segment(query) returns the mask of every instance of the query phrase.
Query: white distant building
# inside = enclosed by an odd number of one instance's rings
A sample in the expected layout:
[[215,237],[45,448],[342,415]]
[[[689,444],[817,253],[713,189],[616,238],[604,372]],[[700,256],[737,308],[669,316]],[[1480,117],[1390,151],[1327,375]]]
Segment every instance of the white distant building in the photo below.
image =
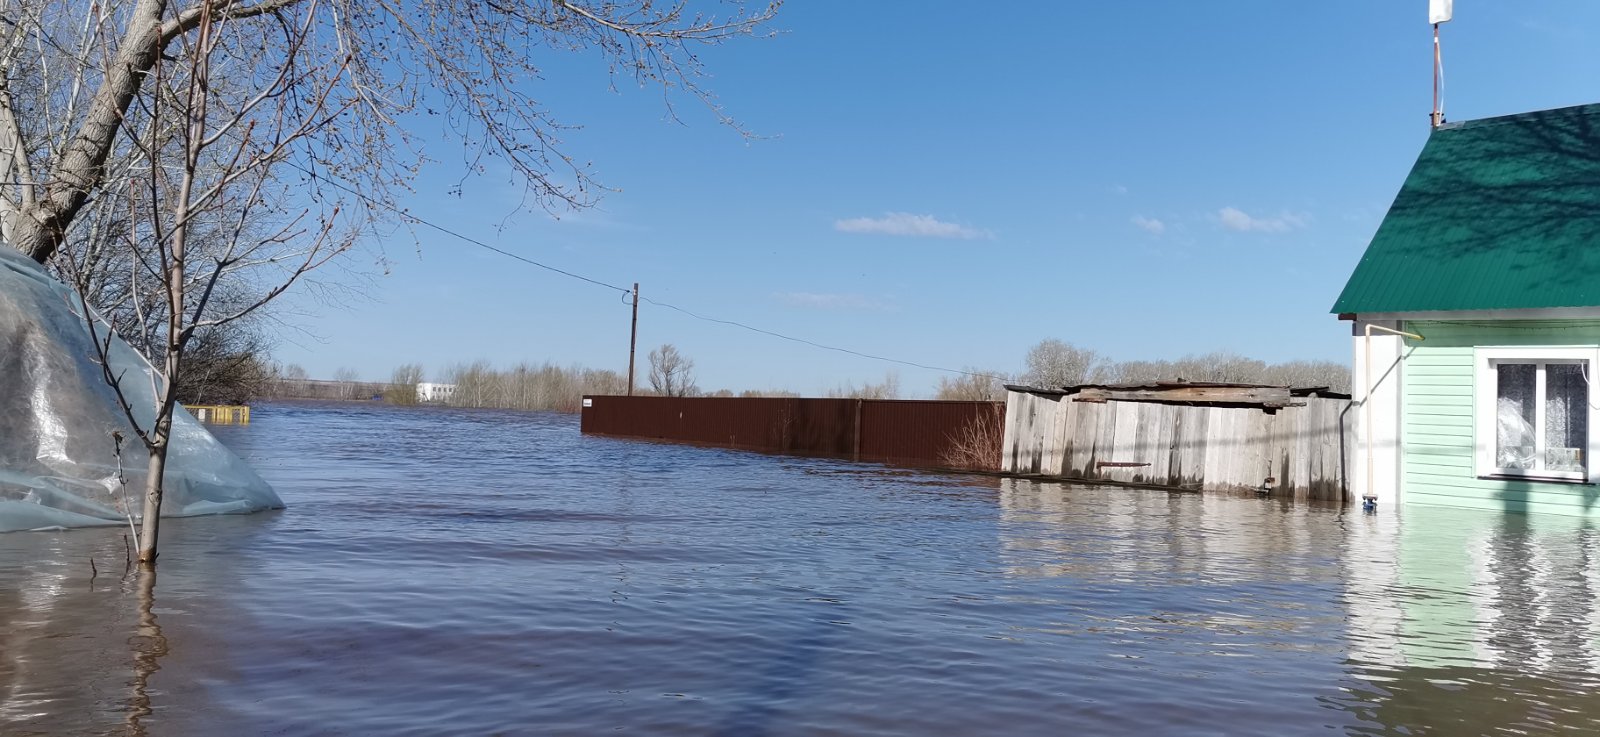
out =
[[447,402],[451,399],[456,388],[454,384],[422,382],[415,385],[418,402]]

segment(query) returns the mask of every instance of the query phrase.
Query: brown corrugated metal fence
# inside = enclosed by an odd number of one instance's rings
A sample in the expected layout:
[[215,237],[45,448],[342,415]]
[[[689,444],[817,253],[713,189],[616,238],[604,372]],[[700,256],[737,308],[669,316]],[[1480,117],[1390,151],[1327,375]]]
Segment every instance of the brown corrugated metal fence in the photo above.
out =
[[706,398],[587,396],[581,413],[581,432],[590,434],[663,440],[749,450],[823,456],[923,467],[944,466],[952,446],[968,425],[985,420],[998,423],[1003,411],[1003,402],[777,398]]

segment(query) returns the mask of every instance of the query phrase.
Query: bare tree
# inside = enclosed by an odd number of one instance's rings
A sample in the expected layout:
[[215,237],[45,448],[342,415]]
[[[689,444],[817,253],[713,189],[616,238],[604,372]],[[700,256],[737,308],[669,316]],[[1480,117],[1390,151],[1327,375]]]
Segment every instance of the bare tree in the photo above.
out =
[[1271,365],[1266,370],[1263,383],[1301,387],[1326,387],[1336,392],[1349,393],[1351,386],[1351,373],[1349,364],[1327,361],[1291,361],[1284,363]]
[[1114,361],[1107,364],[1103,375],[1107,383],[1128,384],[1173,380],[1176,375],[1173,371],[1171,362],[1164,361],[1131,360],[1129,361]]
[[964,374],[953,377],[941,377],[938,383],[935,398],[941,400],[972,401],[1003,401],[1006,397],[1005,385],[1008,379],[1001,373],[967,367]]
[[[77,284],[84,319],[95,340],[105,378],[150,457],[138,545],[140,564],[155,565],[164,475],[177,399],[174,383],[163,377],[180,378],[187,349],[197,332],[241,320],[289,288],[297,280],[350,248],[361,231],[341,224],[337,211],[284,213],[279,227],[263,231],[247,226],[258,212],[281,207],[271,169],[291,157],[294,146],[340,112],[328,107],[330,91],[339,83],[340,72],[325,78],[323,86],[295,86],[291,81],[305,72],[292,65],[294,53],[260,94],[235,107],[214,95],[214,76],[226,71],[234,59],[221,40],[247,29],[231,28],[226,7],[200,6],[193,36],[182,36],[171,49],[173,56],[154,61],[143,83],[154,92],[147,105],[126,111],[124,124],[142,133],[131,141],[137,159],[148,164],[126,183],[128,231],[123,245],[148,271],[135,291],[152,290],[161,296],[164,318],[141,343],[162,346],[160,371],[132,378],[112,371],[110,357],[115,336],[97,317],[85,297],[91,272],[83,261],[62,265]],[[229,305],[211,301],[224,275],[248,266],[269,283],[254,301]],[[142,423],[123,381],[148,379],[156,405],[153,419]],[[286,18],[281,29],[291,49],[309,41],[310,8],[303,18]],[[268,43],[257,53],[276,53]],[[204,240],[210,248],[190,250]]]
[[271,368],[262,357],[268,352],[260,333],[249,329],[240,330],[218,329],[197,332],[188,346],[182,371],[174,382],[174,393],[180,402],[187,404],[236,405],[248,404],[265,391],[272,376]]
[[446,381],[455,385],[454,393],[446,400],[454,406],[535,411],[578,412],[585,394],[619,395],[626,392],[626,379],[615,371],[590,369],[574,366],[563,367],[547,362],[541,364],[521,363],[504,370],[494,368],[486,361],[480,360],[470,364],[459,364],[446,370]]
[[648,356],[650,367],[648,378],[653,390],[660,395],[678,397],[693,396],[698,391],[694,379],[694,362],[681,354],[676,347],[669,343],[652,350]]
[[1175,360],[1138,360],[1103,363],[1094,380],[1126,384],[1179,381],[1198,382],[1248,383],[1297,387],[1326,387],[1338,392],[1349,392],[1351,372],[1346,364],[1326,361],[1295,361],[1273,364],[1227,352],[1213,352],[1205,354],[1185,356]]
[[271,398],[286,398],[303,396],[308,377],[306,370],[297,364],[283,365],[271,362],[267,367],[261,390],[262,395]]
[[503,380],[486,360],[481,360],[468,364],[459,364],[449,367],[445,372],[446,382],[455,385],[456,389],[448,400],[451,405],[467,407],[502,407],[508,404]]
[[764,390],[744,390],[737,395],[744,398],[799,398],[800,394],[786,390],[770,389]]
[[884,399],[896,399],[900,397],[900,381],[898,373],[891,371],[886,373],[883,381],[876,383],[867,382],[857,387],[853,382],[847,382],[827,392],[829,398]]
[[1031,348],[1025,358],[1026,370],[1021,378],[1023,383],[1040,388],[1056,388],[1093,381],[1103,369],[1104,361],[1095,351],[1078,347],[1057,339],[1046,339]]
[[[114,332],[152,363],[162,363],[163,326],[167,321],[165,294],[151,287],[160,264],[139,263],[136,252],[123,246],[130,223],[125,211],[112,218],[104,217],[115,200],[91,205],[95,227],[81,230],[80,236],[67,241],[52,263],[57,276],[78,286]],[[174,379],[177,401],[187,404],[247,404],[267,387],[270,317],[263,308],[239,320],[197,329],[188,349],[181,373]],[[210,299],[213,312],[231,312],[260,298],[258,287],[247,274],[230,270],[215,283]],[[197,278],[185,285],[187,304],[198,302],[207,283]],[[215,243],[204,237],[191,245],[191,254],[205,252]],[[81,272],[83,279],[75,278],[73,271]]]
[[1205,354],[1187,356],[1177,362],[1177,368],[1182,378],[1188,381],[1221,382],[1226,383],[1263,383],[1267,377],[1268,367],[1265,362],[1249,358],[1227,351],[1218,351]]
[[518,0],[465,4],[447,0],[169,0],[9,0],[0,33],[0,181],[18,184],[0,190],[0,237],[43,263],[67,240],[87,208],[113,190],[116,179],[139,167],[128,142],[142,134],[130,122],[160,94],[150,82],[162,60],[181,56],[184,45],[213,48],[219,61],[210,80],[217,108],[238,111],[259,107],[264,98],[287,95],[318,104],[287,113],[312,112],[320,124],[296,146],[292,165],[279,160],[275,174],[298,181],[307,195],[323,201],[345,201],[347,217],[361,206],[392,207],[391,192],[411,178],[422,158],[411,132],[415,115],[440,116],[463,144],[466,163],[481,172],[492,157],[521,177],[529,199],[552,208],[588,205],[594,184],[587,168],[562,151],[559,134],[566,126],[533,96],[531,85],[544,74],[535,60],[550,50],[597,54],[614,74],[683,94],[734,127],[707,88],[698,48],[761,32],[776,10],[776,3],[748,12],[734,2],[727,16],[696,13],[686,0]]
[[950,468],[983,471],[999,471],[1002,460],[1005,418],[1004,405],[996,403],[971,420],[959,426],[949,437],[949,444],[941,456],[941,461]]
[[360,376],[358,372],[348,367],[341,367],[334,372],[333,380],[339,384],[340,398],[347,401],[361,398]]
[[584,394],[613,395],[622,395],[627,393],[627,379],[621,374],[615,371],[603,369],[583,369],[581,379]]
[[[0,211],[0,237],[42,263],[61,253],[56,268],[75,285],[109,382],[150,457],[139,544],[141,564],[154,565],[167,449],[185,353],[196,336],[241,321],[353,245],[398,209],[390,194],[412,178],[422,157],[408,131],[413,115],[441,114],[461,142],[474,172],[493,156],[520,176],[528,199],[554,209],[592,204],[589,172],[561,151],[556,133],[563,127],[528,91],[540,74],[532,52],[543,46],[597,53],[625,76],[689,93],[729,123],[701,82],[703,71],[691,48],[757,32],[776,8],[722,18],[693,14],[684,2],[556,0],[464,4],[441,0],[196,0],[182,1],[15,0],[6,4],[0,34]],[[108,368],[114,333],[94,314],[90,287],[109,268],[125,273],[138,345],[151,346],[155,420],[141,425],[123,389],[126,378]]]
[[419,403],[417,384],[421,382],[424,374],[423,368],[420,364],[408,363],[396,367],[391,375],[390,383],[383,396],[385,401],[391,404],[406,406],[412,406]]

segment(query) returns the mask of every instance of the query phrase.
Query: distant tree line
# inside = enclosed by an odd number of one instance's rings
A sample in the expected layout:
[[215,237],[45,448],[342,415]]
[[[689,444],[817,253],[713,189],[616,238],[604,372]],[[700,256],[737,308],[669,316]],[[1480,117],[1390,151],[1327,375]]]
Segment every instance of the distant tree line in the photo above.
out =
[[[628,393],[626,376],[613,370],[550,363],[520,363],[507,368],[497,368],[485,360],[451,365],[435,374],[434,382],[453,385],[454,390],[445,401],[435,403],[449,406],[537,411],[578,412],[583,395],[620,395]],[[422,364],[408,363],[395,368],[387,382],[365,382],[354,370],[340,369],[333,380],[312,380],[300,365],[275,365],[264,368],[254,398],[348,401],[380,399],[386,403],[403,406],[423,404],[416,388],[427,375]],[[635,387],[636,396],[799,397],[797,393],[779,390],[748,390],[738,393],[728,390],[704,393],[693,383],[692,362],[670,350],[657,353],[669,359],[653,377],[646,376],[646,386]]]
[[[1227,352],[1216,352],[1166,360],[1114,361],[1094,351],[1049,338],[1033,346],[1024,357],[1024,371],[1014,374],[969,367],[962,374],[940,379],[934,397],[940,400],[1004,401],[1006,383],[1053,387],[1091,383],[1119,384],[1164,381],[1228,382],[1327,388],[1348,393],[1351,383],[1349,367],[1331,361],[1293,361],[1273,364]],[[521,363],[502,369],[482,360],[452,365],[435,374],[434,381],[454,385],[454,392],[442,403],[462,407],[568,412],[579,411],[583,395],[620,395],[628,392],[626,375],[616,371],[550,363]],[[424,366],[410,362],[395,368],[387,382],[363,382],[353,369],[339,369],[333,381],[311,380],[300,366],[268,366],[255,369],[255,392],[263,397],[340,400],[364,400],[376,397],[395,405],[419,405],[417,385],[425,380]],[[800,397],[798,393],[783,390],[703,391],[696,382],[695,362],[670,343],[648,352],[644,381],[633,390],[636,395],[690,397]],[[897,399],[903,397],[899,375],[891,371],[878,381],[843,383],[825,392],[829,398]]]
[[828,398],[881,399],[897,399],[901,398],[900,380],[898,374],[892,371],[887,373],[881,382],[865,382],[858,386],[852,382],[847,382],[827,391]]
[[336,378],[332,380],[311,379],[303,367],[292,365],[270,365],[255,397],[269,399],[299,399],[337,401],[371,400],[375,397],[386,396],[392,387],[388,382],[362,382],[354,370],[342,368],[335,373]]
[[1227,352],[1216,352],[1187,356],[1174,360],[1148,360],[1114,361],[1091,349],[1079,347],[1057,339],[1047,339],[1033,346],[1025,356],[1024,371],[1014,375],[968,367],[964,375],[940,380],[936,395],[938,399],[1004,400],[1004,384],[1011,383],[1050,388],[1090,383],[1123,384],[1169,381],[1245,383],[1301,387],[1325,387],[1338,392],[1349,392],[1351,385],[1350,368],[1343,363],[1328,361],[1292,361],[1273,364]]
[[547,362],[539,364],[521,363],[506,369],[496,369],[482,360],[468,364],[459,364],[443,370],[441,381],[455,387],[446,404],[463,407],[576,412],[580,408],[582,396],[586,394],[626,394],[626,377],[612,370],[586,368],[574,365],[565,367]]

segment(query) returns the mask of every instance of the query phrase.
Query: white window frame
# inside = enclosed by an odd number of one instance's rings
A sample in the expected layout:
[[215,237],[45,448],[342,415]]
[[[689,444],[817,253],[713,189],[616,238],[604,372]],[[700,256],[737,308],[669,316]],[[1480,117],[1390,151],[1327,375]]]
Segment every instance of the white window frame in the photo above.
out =
[[[1600,419],[1600,412],[1597,408],[1596,374],[1600,361],[1600,346],[1517,346],[1513,347],[1479,347],[1474,350],[1474,399],[1473,418],[1476,472],[1478,477],[1564,483],[1600,483],[1600,428],[1596,424]],[[1582,364],[1589,383],[1584,465],[1584,471],[1568,472],[1496,468],[1494,462],[1497,439],[1497,398],[1498,387],[1496,367],[1501,363]],[[1540,368],[1537,375],[1535,401],[1537,443],[1536,455],[1541,465],[1545,456],[1544,434],[1545,394],[1544,369]]]

